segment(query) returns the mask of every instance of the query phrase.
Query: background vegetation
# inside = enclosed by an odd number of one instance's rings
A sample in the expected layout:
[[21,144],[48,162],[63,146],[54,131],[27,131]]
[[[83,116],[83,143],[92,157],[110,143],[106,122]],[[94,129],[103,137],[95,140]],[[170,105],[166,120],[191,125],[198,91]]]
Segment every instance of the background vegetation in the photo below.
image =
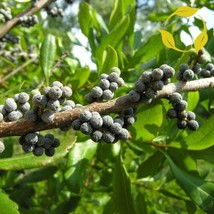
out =
[[[214,209],[214,160],[213,156],[214,148],[214,120],[213,113],[214,89],[210,88],[199,91],[184,93],[184,97],[189,103],[188,110],[195,111],[201,128],[195,132],[178,130],[174,121],[166,119],[166,112],[170,106],[166,99],[155,101],[151,104],[139,106],[137,112],[137,121],[130,129],[131,137],[129,141],[124,141],[111,145],[102,143],[96,144],[80,133],[72,131],[64,132],[57,130],[46,131],[60,138],[62,145],[57,149],[55,157],[35,157],[31,154],[23,154],[18,143],[18,137],[10,137],[4,138],[5,150],[1,155],[0,162],[0,205],[1,213],[21,213],[25,214],[60,213],[104,213],[136,214],[149,213],[198,213],[213,213]],[[175,9],[183,4],[190,5],[190,1],[142,1],[126,0],[104,1],[91,0],[78,2],[74,1],[73,6],[59,0],[55,3],[64,8],[64,17],[51,18],[47,16],[44,10],[36,14],[39,18],[39,23],[31,28],[25,28],[19,25],[12,29],[11,33],[15,34],[21,38],[20,44],[7,44],[3,49],[9,51],[20,46],[24,52],[33,54],[30,58],[19,57],[15,62],[0,55],[0,98],[2,104],[7,97],[11,97],[16,93],[22,91],[29,92],[33,89],[42,87],[55,80],[62,81],[64,85],[70,85],[74,92],[73,98],[76,103],[86,104],[84,97],[97,82],[101,73],[108,73],[111,67],[118,66],[126,83],[116,94],[122,96],[132,89],[134,84],[143,71],[154,68],[166,63],[178,70],[179,64],[188,62],[188,55],[164,47],[160,34],[157,30]],[[50,74],[44,73],[41,64],[41,46],[49,34],[55,35],[56,47],[55,63],[59,62],[59,66],[52,69]],[[187,48],[180,39],[181,30],[190,35],[189,27],[193,25],[201,29],[203,23],[195,16],[193,23],[177,18],[169,25],[168,29],[173,35],[179,48],[183,49]],[[92,62],[96,65],[96,69],[90,69],[88,65],[83,65],[72,49],[77,46],[84,47],[81,37],[75,36],[80,30],[88,40],[88,44],[84,48],[90,52]],[[19,3],[11,0],[7,2],[14,16],[31,6],[30,2]],[[208,32],[209,40],[205,48],[210,56],[214,55],[213,27]],[[213,11],[214,7],[213,1],[197,0],[192,2],[193,7],[206,7]],[[78,15],[73,9],[79,3]]]

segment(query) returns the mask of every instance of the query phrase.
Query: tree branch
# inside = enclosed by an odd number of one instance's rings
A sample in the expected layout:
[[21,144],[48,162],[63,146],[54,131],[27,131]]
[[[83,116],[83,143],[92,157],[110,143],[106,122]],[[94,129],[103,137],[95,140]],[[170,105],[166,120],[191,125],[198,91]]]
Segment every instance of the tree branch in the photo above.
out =
[[33,6],[25,10],[12,19],[8,21],[2,26],[0,28],[0,38],[1,38],[5,35],[13,28],[17,25],[19,24],[19,18],[26,15],[26,16],[30,16],[34,14],[50,4],[56,0],[40,0]]
[[[39,131],[57,128],[70,125],[73,120],[79,117],[81,111],[87,109],[91,111],[96,111],[103,115],[113,113],[119,112],[125,108],[132,106],[137,105],[137,103],[131,103],[128,98],[128,95],[124,95],[126,96],[119,97],[104,103],[98,103],[96,102],[89,105],[77,108],[67,111],[55,113],[54,121],[50,124],[46,124],[41,121],[34,123],[29,122],[23,119],[19,121],[13,122],[4,122],[0,123],[0,137],[15,136],[19,136],[31,132]],[[182,82],[172,83],[165,86],[162,90],[158,92],[156,99],[165,98],[169,97],[173,92],[183,92],[196,91],[207,88],[214,88],[214,77],[211,78],[208,78],[196,80],[188,82]]]

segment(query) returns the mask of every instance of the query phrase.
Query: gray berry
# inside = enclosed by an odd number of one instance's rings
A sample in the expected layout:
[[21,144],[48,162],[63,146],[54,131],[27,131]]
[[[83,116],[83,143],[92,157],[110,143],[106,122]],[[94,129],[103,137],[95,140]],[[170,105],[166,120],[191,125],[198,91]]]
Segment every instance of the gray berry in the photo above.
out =
[[107,143],[113,143],[115,140],[115,135],[109,131],[107,131],[103,133],[103,135],[102,140]]
[[196,116],[194,112],[190,111],[188,111],[187,114],[187,119],[190,120],[195,120]]
[[103,96],[103,91],[101,87],[97,86],[96,85],[93,89],[92,87],[91,96],[96,99],[101,98],[102,94]]
[[187,122],[184,120],[178,120],[177,123],[177,127],[180,129],[185,129],[187,126]]
[[102,131],[96,130],[90,135],[92,136],[90,136],[93,141],[96,142],[100,142],[102,139],[103,133],[101,132]]
[[45,149],[45,152],[46,156],[50,156],[50,157],[54,155],[55,153],[55,148],[51,147],[47,149]]
[[73,100],[67,100],[64,102],[64,106],[68,106],[67,105],[72,107],[73,109],[75,106],[75,104]]
[[80,115],[80,120],[83,122],[88,122],[92,117],[92,113],[90,111],[86,110],[85,110],[81,112]]
[[100,82],[99,86],[104,90],[109,88],[110,87],[110,83],[108,79],[101,79]]
[[46,107],[50,110],[54,111],[58,111],[60,108],[60,104],[59,100],[55,100],[49,99],[48,103],[47,101],[47,106]]
[[32,144],[36,144],[38,141],[38,134],[35,132],[31,133],[29,133],[25,136],[25,140],[26,144],[31,145]]
[[111,72],[109,75],[108,80],[109,78],[110,82],[117,82],[120,77],[118,73],[116,72]]
[[62,90],[57,86],[52,86],[48,93],[48,95],[51,99],[55,100],[59,99],[62,95]]
[[29,102],[27,102],[23,104],[20,104],[18,108],[21,112],[22,110],[22,113],[24,113],[29,110],[30,110],[30,106]]
[[104,115],[106,116],[103,116],[103,126],[106,127],[110,127],[113,123],[114,122],[112,117],[108,115]]
[[23,115],[21,111],[17,110],[13,111],[9,113],[8,114],[8,120],[11,121],[16,121],[20,119]]
[[43,154],[43,148],[41,147],[35,147],[33,150],[33,154],[36,156],[42,156]]
[[199,127],[199,125],[197,121],[195,120],[190,120],[187,122],[187,126],[190,130],[194,131],[198,129]]
[[4,107],[7,112],[11,112],[17,109],[17,105],[14,99],[12,98],[7,98],[5,102]]
[[153,81],[160,80],[163,78],[163,73],[164,75],[163,70],[159,69],[161,68],[157,68],[153,70],[151,74],[152,78]]
[[194,77],[194,72],[190,69],[188,69],[184,71],[183,75],[183,79],[186,81],[192,80]]
[[27,121],[31,122],[35,122],[36,121],[38,117],[37,113],[33,110],[28,110],[30,111],[25,112],[24,117]]
[[103,91],[102,98],[105,100],[109,100],[113,98],[114,96],[114,91],[113,93],[110,89],[106,89]]
[[56,86],[60,88],[60,89],[63,88],[63,84],[59,81],[55,81],[51,84],[51,88],[52,87]]
[[110,70],[111,73],[114,72],[118,73],[119,76],[121,73],[120,69],[117,67],[112,67]]
[[111,82],[110,85],[109,89],[113,92],[117,90],[118,88],[118,84],[115,82]]
[[177,111],[173,108],[172,108],[168,110],[167,113],[167,117],[169,117],[171,119],[177,118]]
[[180,94],[176,92],[174,92],[174,93],[170,95],[169,100],[172,105],[179,104],[182,99],[182,98],[181,94]]
[[46,107],[48,100],[48,98],[44,95],[36,94],[38,95],[34,95],[32,99],[33,104],[38,107],[42,107],[42,108]]
[[86,97],[84,97],[86,102],[90,104],[91,103],[93,103],[96,99],[91,95],[93,94],[89,93],[84,96]]
[[72,94],[72,89],[70,87],[66,86],[65,85],[62,89],[62,96],[65,98],[69,98]]
[[145,83],[150,83],[152,80],[152,74],[151,76],[152,72],[150,71],[145,71],[140,77],[141,80]]
[[88,122],[86,122],[82,123],[82,125],[80,127],[80,131],[84,134],[89,135],[93,132],[93,128],[92,127]]
[[128,98],[130,102],[138,102],[140,99],[140,93],[137,92],[133,90],[128,93]]
[[72,128],[75,130],[80,130],[81,125],[82,123],[80,119],[75,119],[72,123]]
[[41,118],[43,121],[44,122],[48,124],[52,123],[54,119],[54,112],[50,110],[46,110],[41,114]]
[[129,133],[127,129],[123,128],[119,131],[121,132],[117,135],[119,139],[124,139],[124,140],[129,138]]
[[145,83],[144,83],[140,80],[138,80],[135,84],[135,91],[139,92],[140,93],[144,92],[146,90],[146,86]]
[[89,121],[90,125],[95,129],[97,129],[101,128],[103,124],[103,120],[99,113],[97,112],[92,112],[92,116],[90,120]]
[[29,95],[27,93],[23,92],[21,92],[18,96],[18,102],[22,104],[23,104],[29,101]]
[[108,79],[108,76],[110,75],[103,73],[100,75],[100,80],[103,79]]
[[175,109],[179,111],[184,111],[187,107],[188,105],[186,101],[185,100],[181,100],[180,103],[179,103],[175,105],[174,106]]
[[119,134],[122,128],[121,124],[116,122],[114,122],[109,129],[110,129],[111,133],[115,134]]

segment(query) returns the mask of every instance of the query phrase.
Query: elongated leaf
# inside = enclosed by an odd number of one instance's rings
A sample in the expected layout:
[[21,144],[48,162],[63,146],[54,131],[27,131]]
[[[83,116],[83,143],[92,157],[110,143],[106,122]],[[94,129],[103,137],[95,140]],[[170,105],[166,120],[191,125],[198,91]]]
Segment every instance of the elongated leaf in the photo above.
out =
[[197,91],[193,92],[188,92],[188,98],[187,103],[188,101],[188,106],[187,110],[189,111],[193,111],[198,104],[199,100],[199,92]]
[[108,73],[111,68],[115,66],[118,66],[118,58],[116,50],[113,47],[109,46],[108,46],[105,51],[104,53],[103,60],[103,65],[101,71],[101,73]]
[[84,2],[80,2],[79,7],[78,19],[79,21],[80,27],[83,33],[86,37],[89,37],[89,33],[90,29],[91,21],[90,7],[89,4],[83,1]]
[[214,127],[214,116],[211,116],[206,122],[206,123],[195,132],[193,132],[186,137],[183,142],[174,142],[169,145],[170,147],[181,148],[189,150],[202,150],[210,147],[214,145],[214,140],[213,142],[214,136],[214,131],[213,133]]
[[0,159],[0,169],[3,170],[21,170],[35,168],[45,166],[54,162],[61,159],[66,156],[66,155],[72,147],[75,142],[76,138],[77,137],[71,136],[70,139],[67,135],[64,139],[63,137],[63,142],[56,150],[56,152],[54,156],[52,157],[45,156],[45,154],[42,155],[44,156],[37,157],[32,154],[26,154],[10,158],[8,158]]
[[115,166],[114,170],[113,179],[113,199],[119,213],[120,214],[131,214],[135,213],[134,208],[133,201],[131,193],[131,187],[130,180],[124,165],[123,165],[121,156],[118,156]]
[[148,176],[152,176],[156,174],[161,168],[165,159],[163,154],[160,152],[158,151],[151,156],[145,161],[140,165],[137,171],[137,177],[139,178],[143,178]]
[[165,23],[165,25],[166,25],[170,18],[176,15],[182,17],[188,17],[192,16],[199,10],[198,8],[194,8],[186,6],[180,6],[179,8],[168,17]]
[[148,212],[147,208],[147,204],[145,200],[145,196],[140,192],[139,192],[134,202],[135,202],[135,204],[136,214],[147,214]]
[[45,38],[42,44],[41,49],[41,55],[40,60],[43,71],[46,78],[47,83],[49,83],[49,79],[51,75],[51,71],[52,67],[54,64],[55,59],[56,49],[55,37],[53,35],[49,34],[45,37]]
[[214,207],[214,183],[208,182],[190,175],[187,173],[178,168],[173,162],[170,157],[166,155],[168,161],[172,171],[178,183],[181,187],[192,200],[197,205],[204,211],[210,214],[213,213]]
[[84,183],[87,176],[87,168],[89,163],[93,157],[95,153],[97,148],[97,144],[90,140],[87,140],[89,141],[78,143],[76,143],[73,149],[70,153],[68,159],[68,169],[65,173],[65,179],[67,180],[68,186],[71,190],[72,191],[76,193],[79,193]]
[[18,206],[15,202],[10,199],[8,195],[4,193],[0,190],[0,204],[1,214],[10,214],[8,213],[15,214],[19,214],[20,212],[18,210]]
[[202,19],[203,23],[203,30],[197,37],[194,42],[194,46],[197,53],[198,53],[199,50],[205,46],[208,40],[208,37],[205,23]]

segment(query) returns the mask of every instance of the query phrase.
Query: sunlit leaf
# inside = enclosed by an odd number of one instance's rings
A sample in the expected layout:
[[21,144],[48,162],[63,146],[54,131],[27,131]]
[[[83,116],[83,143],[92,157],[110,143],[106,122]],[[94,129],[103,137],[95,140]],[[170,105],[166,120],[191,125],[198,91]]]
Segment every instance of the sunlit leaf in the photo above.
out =
[[192,200],[195,204],[199,206],[202,210],[208,213],[213,213],[214,207],[214,183],[208,182],[190,175],[177,167],[168,155],[166,155],[168,161],[172,171],[176,179],[176,180],[180,186]]
[[15,2],[23,3],[30,2],[32,0],[15,0]]
[[11,213],[15,214],[19,214],[20,212],[18,210],[18,206],[15,202],[10,199],[8,195],[2,192],[2,190],[0,190],[0,203],[1,213],[4,214],[10,213],[13,214]]
[[46,79],[47,83],[49,83],[49,79],[51,75],[51,71],[52,67],[54,64],[56,51],[56,47],[55,36],[48,34],[45,38],[42,44],[41,49],[41,53],[40,60],[43,71]]
[[194,42],[194,46],[197,53],[198,53],[199,50],[205,46],[208,40],[208,37],[205,23],[202,19],[203,23],[203,30],[197,37]]

